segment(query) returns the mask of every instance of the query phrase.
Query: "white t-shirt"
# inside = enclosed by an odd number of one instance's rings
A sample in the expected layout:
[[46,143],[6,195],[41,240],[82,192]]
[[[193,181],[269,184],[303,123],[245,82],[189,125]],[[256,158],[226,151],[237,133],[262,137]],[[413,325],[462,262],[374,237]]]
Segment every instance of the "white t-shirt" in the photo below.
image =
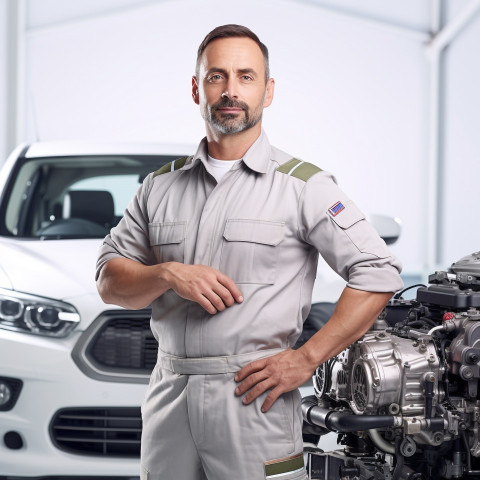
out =
[[208,154],[208,161],[209,171],[214,177],[218,184],[223,177],[234,165],[238,160],[219,160],[212,157]]

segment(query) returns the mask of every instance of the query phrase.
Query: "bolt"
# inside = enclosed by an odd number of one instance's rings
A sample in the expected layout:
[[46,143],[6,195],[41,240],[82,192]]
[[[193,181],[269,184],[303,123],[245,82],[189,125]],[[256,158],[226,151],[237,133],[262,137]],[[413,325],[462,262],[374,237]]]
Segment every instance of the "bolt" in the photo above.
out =
[[430,355],[428,359],[429,364],[430,363],[434,363],[435,361],[435,357],[432,355]]
[[463,373],[463,377],[466,379],[471,379],[473,377],[473,373],[471,369],[467,367],[467,368],[464,369]]
[[460,422],[459,425],[459,429],[462,430],[466,430],[467,427],[465,423],[464,422]]
[[466,362],[472,365],[474,365],[478,363],[480,359],[480,357],[477,352],[473,351],[471,351],[467,353],[466,358]]
[[433,435],[433,439],[435,443],[441,443],[443,440],[443,434],[439,432],[438,432]]
[[421,345],[420,343],[419,350],[422,354],[423,353],[427,350],[427,346],[423,343]]

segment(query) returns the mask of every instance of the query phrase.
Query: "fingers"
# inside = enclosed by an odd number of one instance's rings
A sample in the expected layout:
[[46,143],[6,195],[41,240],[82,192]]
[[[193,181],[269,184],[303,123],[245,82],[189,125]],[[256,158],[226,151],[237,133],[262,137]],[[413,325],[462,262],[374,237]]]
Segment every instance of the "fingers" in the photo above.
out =
[[243,301],[243,297],[239,289],[231,279],[219,271],[211,267],[203,265],[187,265],[174,262],[170,262],[169,270],[171,275],[168,284],[176,293],[182,297],[197,303],[211,315],[223,311],[227,308]]
[[214,286],[214,292],[225,307],[229,307],[235,304],[235,300],[230,291],[220,283],[218,283],[218,284]]
[[[267,412],[278,398],[285,390],[282,386],[277,384],[272,378],[266,377],[262,377],[266,379],[255,384],[242,399],[242,403],[245,405],[251,404],[254,400],[267,391],[270,390],[263,403],[261,409],[263,413]],[[241,395],[245,391],[249,389],[247,388],[244,390],[240,388],[243,384],[235,390],[236,395]]]
[[220,272],[218,272],[217,280],[227,289],[237,303],[241,303],[244,299],[241,292],[232,279]]
[[214,315],[213,314],[217,313],[217,310],[210,300],[204,295],[199,295],[199,297],[192,299],[195,301],[205,310],[210,314]]
[[276,387],[268,394],[260,410],[264,413],[268,411],[271,407],[273,404],[283,392],[283,391],[280,387]]
[[248,364],[235,374],[235,381],[240,382],[246,378],[253,373],[261,370],[265,368],[267,364],[267,359],[261,359],[252,362]]
[[[235,390],[236,395],[242,395],[250,389],[256,384],[268,378],[268,374],[263,370],[259,371],[260,372],[250,374]],[[262,393],[264,392],[259,392]]]
[[204,291],[202,294],[210,303],[210,305],[202,306],[208,313],[213,314],[223,311],[228,307],[232,306],[236,302],[240,303],[243,301],[243,297],[240,291],[233,281],[228,277],[220,272],[212,268],[210,272],[215,274],[209,278],[205,279]]
[[285,391],[279,383],[278,379],[268,371],[268,364],[267,360],[260,360],[251,363],[246,366],[237,373],[235,377],[235,381],[241,381],[245,379],[235,390],[235,393],[240,396],[247,392],[242,401],[243,404],[248,405],[265,392],[271,390],[267,396],[261,408],[262,413],[268,411],[279,396]]

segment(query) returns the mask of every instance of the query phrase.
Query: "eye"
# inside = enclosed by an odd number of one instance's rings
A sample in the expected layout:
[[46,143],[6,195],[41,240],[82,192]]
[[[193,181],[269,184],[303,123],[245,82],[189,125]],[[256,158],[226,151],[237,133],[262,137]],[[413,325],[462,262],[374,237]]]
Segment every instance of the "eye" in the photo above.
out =
[[206,79],[210,82],[216,82],[221,81],[223,77],[222,76],[221,74],[212,74]]
[[246,74],[241,76],[241,79],[245,81],[253,81],[253,78],[249,75]]

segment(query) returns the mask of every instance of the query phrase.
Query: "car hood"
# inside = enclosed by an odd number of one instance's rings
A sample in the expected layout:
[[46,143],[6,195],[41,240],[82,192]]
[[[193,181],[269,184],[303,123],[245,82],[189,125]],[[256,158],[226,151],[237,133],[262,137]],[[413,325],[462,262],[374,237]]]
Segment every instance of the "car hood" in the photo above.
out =
[[12,288],[17,291],[62,300],[70,299],[88,294],[96,293],[95,276],[95,265],[97,255],[102,239],[49,240],[26,240],[10,239],[3,237],[0,241],[0,260],[1,264],[0,281],[0,286],[6,288]]

